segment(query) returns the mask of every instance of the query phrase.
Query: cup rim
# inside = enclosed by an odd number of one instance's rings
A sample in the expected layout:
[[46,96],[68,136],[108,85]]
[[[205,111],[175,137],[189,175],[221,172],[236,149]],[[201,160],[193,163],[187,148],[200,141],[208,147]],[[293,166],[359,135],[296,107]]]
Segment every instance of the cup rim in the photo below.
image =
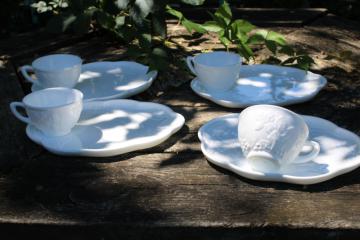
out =
[[[221,51],[213,51],[211,52],[201,53],[193,57],[193,61],[198,65],[210,68],[223,68],[232,67],[238,65],[242,65],[242,57],[238,54],[233,52]],[[221,66],[212,66],[200,63],[199,63],[195,60],[200,56],[206,54],[211,54],[214,53],[224,53],[238,57],[240,61],[237,63]]]
[[[31,65],[35,70],[43,72],[60,72],[70,70],[76,66],[81,65],[82,65],[83,61],[79,56],[71,54],[49,54],[51,55],[46,55],[38,58],[33,61]],[[44,59],[45,58],[52,57],[54,56],[59,56],[70,57],[76,59],[78,62],[75,64],[74,65],[59,69],[52,69],[54,70],[45,69],[36,66],[40,60]]]
[[[48,88],[33,92],[25,96],[22,100],[22,101],[26,107],[34,110],[45,110],[63,107],[68,106],[73,104],[79,100],[82,101],[83,99],[83,93],[80,91],[76,89],[60,87],[55,87],[53,88]],[[34,106],[30,104],[27,103],[27,99],[31,96],[29,95],[35,94],[41,91],[48,91],[51,90],[64,90],[73,92],[75,95],[75,96],[74,100],[68,103],[59,105],[51,106],[43,106],[45,107],[38,106]]]
[[284,110],[289,113],[293,115],[302,119],[302,117],[298,114],[288,109],[277,105],[267,104],[256,104],[244,109],[240,114],[247,109],[253,107],[262,106],[271,107],[279,109]]

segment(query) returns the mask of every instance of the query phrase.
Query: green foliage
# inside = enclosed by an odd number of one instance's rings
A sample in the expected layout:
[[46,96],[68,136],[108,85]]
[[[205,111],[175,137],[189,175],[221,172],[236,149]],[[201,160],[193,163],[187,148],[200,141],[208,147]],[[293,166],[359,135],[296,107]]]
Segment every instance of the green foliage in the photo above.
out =
[[184,17],[184,15],[180,12],[172,8],[168,5],[166,7],[167,14],[168,13],[178,18],[182,25],[186,28],[188,32],[192,33],[193,32],[205,33],[207,32],[202,25],[196,23],[191,21]]
[[[40,13],[51,11],[54,15],[47,25],[47,28],[50,32],[57,33],[68,31],[72,31],[79,34],[87,33],[90,29],[103,29],[125,42],[128,46],[127,54],[132,57],[144,62],[150,66],[150,70],[155,68],[159,70],[164,70],[168,65],[169,52],[166,48],[165,41],[167,36],[166,21],[166,8],[168,0],[159,1],[155,0],[51,0],[50,2],[40,1],[32,5]],[[184,23],[189,31],[206,32],[198,27],[195,23],[184,19]],[[181,0],[181,2],[192,5],[199,5],[203,4],[205,0]]]
[[[185,18],[182,13],[169,7],[167,9],[168,13],[178,18],[181,23],[190,33],[197,32],[199,33],[212,32],[216,34],[219,40],[228,51],[231,46],[236,46],[238,53],[248,60],[254,59],[254,53],[252,49],[253,45],[264,45],[273,54],[263,62],[296,67],[306,70],[314,63],[313,59],[307,55],[298,53],[290,46],[288,45],[284,36],[277,32],[260,29],[256,31],[256,27],[246,20],[240,19],[233,19],[231,8],[225,0],[224,3],[217,9],[215,13],[209,13],[212,19],[202,24],[195,23]],[[276,57],[280,54],[286,55],[287,59],[283,61]]]
[[[38,2],[32,5],[40,13],[51,11],[54,15],[47,25],[49,31],[55,33],[70,31],[80,34],[86,33],[90,30],[102,29],[110,33],[128,45],[128,55],[149,65],[151,69],[165,70],[168,65],[170,52],[165,43],[167,38],[166,19],[166,14],[174,15],[190,33],[199,33],[203,34],[209,32],[215,33],[226,49],[235,46],[240,55],[249,60],[254,58],[253,45],[264,45],[273,55],[264,62],[298,67],[304,69],[308,69],[313,61],[308,55],[296,53],[286,42],[285,38],[277,32],[264,30],[257,30],[255,26],[243,19],[234,19],[229,5],[226,1],[213,13],[209,13],[213,20],[200,24],[189,20],[180,12],[168,6],[169,0],[51,0]],[[206,0],[178,0],[184,3],[194,5],[202,5]],[[281,53],[289,57],[283,62],[277,57]]]
[[48,2],[42,1],[40,1],[36,3],[33,3],[31,6],[36,9],[38,13],[42,13],[51,11],[52,12],[57,12],[62,9],[68,7],[68,3],[67,0],[53,0]]

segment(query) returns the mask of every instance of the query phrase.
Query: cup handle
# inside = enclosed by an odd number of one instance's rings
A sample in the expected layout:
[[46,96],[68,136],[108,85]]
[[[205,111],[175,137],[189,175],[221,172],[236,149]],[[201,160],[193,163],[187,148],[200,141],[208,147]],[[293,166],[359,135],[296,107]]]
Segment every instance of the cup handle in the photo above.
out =
[[17,107],[20,107],[25,108],[25,105],[21,102],[14,102],[10,103],[10,108],[12,113],[20,120],[28,124],[31,124],[30,119],[27,117],[25,117],[17,111]]
[[305,155],[301,155],[297,156],[297,157],[294,161],[294,163],[303,163],[307,162],[311,160],[319,154],[320,150],[320,146],[317,142],[313,141],[306,141],[304,145],[304,147],[308,147],[312,149]]
[[151,71],[146,74],[148,80],[149,79],[151,81],[155,79],[157,76],[158,72],[156,70],[152,70],[154,71]]
[[187,65],[191,72],[195,75],[197,75],[193,64],[193,58],[195,57],[189,56],[186,58],[186,61]]
[[27,65],[20,67],[20,71],[25,79],[30,82],[34,84],[38,84],[38,82],[31,77],[28,72],[31,71],[33,71],[33,67],[28,65]]

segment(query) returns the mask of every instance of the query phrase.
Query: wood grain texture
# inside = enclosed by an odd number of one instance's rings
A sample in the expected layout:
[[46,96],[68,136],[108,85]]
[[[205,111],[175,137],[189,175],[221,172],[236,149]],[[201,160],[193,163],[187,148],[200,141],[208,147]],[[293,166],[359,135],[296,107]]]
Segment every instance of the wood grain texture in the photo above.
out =
[[[33,144],[26,137],[23,130],[24,124],[17,120],[10,111],[9,103],[13,101],[20,101],[23,96],[18,80],[9,62],[0,60],[0,132],[1,135],[0,140],[0,173],[10,171],[16,166],[20,165],[30,157],[32,156],[26,153],[30,152],[29,145],[33,146]],[[40,147],[34,146],[34,150]]]
[[360,172],[356,171],[325,183],[306,187],[276,183],[265,183],[247,180],[213,166],[208,163],[201,154],[187,153],[170,154],[158,153],[156,154],[138,154],[131,156],[122,156],[104,160],[87,158],[79,159],[57,157],[50,154],[45,154],[30,161],[20,170],[1,180],[0,198],[1,222],[71,225],[117,224],[121,226],[174,227],[263,227],[305,228],[310,227],[333,229],[359,229],[360,187],[358,176]]
[[[213,165],[207,161],[201,152],[197,132],[200,127],[213,118],[234,112],[241,112],[241,109],[228,109],[217,105],[194,94],[189,86],[190,76],[185,77],[183,86],[162,90],[159,97],[154,98],[154,92],[159,91],[159,86],[154,86],[147,92],[134,97],[132,99],[151,101],[167,105],[184,116],[186,120],[185,126],[165,142],[156,147],[109,158],[61,157],[49,153],[28,139],[24,132],[25,126],[14,118],[9,111],[8,102],[21,100],[23,95],[17,82],[14,69],[30,62],[41,53],[29,51],[26,56],[12,59],[13,66],[4,61],[0,67],[0,105],[0,131],[2,135],[0,139],[0,232],[5,229],[9,240],[32,233],[38,237],[54,234],[55,238],[78,239],[86,234],[86,239],[166,239],[170,238],[187,239],[287,239],[303,239],[308,236],[331,239],[360,239],[360,169],[319,184],[307,186],[249,180]],[[315,25],[304,28],[282,29],[293,44],[298,44],[304,39],[319,40],[314,44],[305,44],[305,49],[315,56],[319,67],[312,70],[327,76],[329,85],[309,102],[288,107],[296,112],[325,118],[360,135],[360,127],[357,120],[360,116],[359,106],[360,76],[355,60],[351,58],[346,61],[322,58],[320,51],[330,54],[331,45],[351,50],[357,55],[358,44],[352,40],[357,31],[345,29],[340,42],[313,32],[322,30]],[[118,60],[123,58],[124,49],[105,38],[97,37],[68,46],[51,49],[46,53],[65,52],[79,54],[88,62],[98,60]],[[189,39],[184,35],[177,39],[185,42],[187,54],[199,51],[200,46],[189,46]],[[341,27],[332,26],[335,39],[340,36]],[[333,21],[324,19],[321,25]]]

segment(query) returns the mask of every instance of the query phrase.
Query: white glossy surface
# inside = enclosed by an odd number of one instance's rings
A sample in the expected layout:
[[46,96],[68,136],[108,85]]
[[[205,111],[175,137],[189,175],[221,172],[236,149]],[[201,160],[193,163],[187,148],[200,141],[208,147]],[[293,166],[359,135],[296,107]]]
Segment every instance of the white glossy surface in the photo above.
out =
[[309,130],[303,118],[297,114],[287,109],[273,105],[256,105],[247,108],[242,111],[239,116],[238,129],[238,138],[243,154],[252,163],[252,167],[258,170],[267,169],[271,166],[275,168],[294,162],[306,162],[318,154],[318,148],[312,146],[316,142],[308,142],[307,146],[312,149],[300,155],[307,141]]
[[197,94],[218,104],[226,107],[237,108],[242,108],[253,105],[260,104],[285,105],[293,104],[303,102],[311,99],[326,85],[327,81],[323,76],[307,71],[307,72],[299,69],[272,65],[258,64],[260,65],[242,65],[240,71],[240,76],[233,88],[232,88],[227,91],[216,90],[210,91],[203,87],[200,81],[196,77],[191,83],[191,87]]
[[[84,95],[84,100],[108,100],[118,98],[126,98],[139,93],[150,87],[157,74],[156,70],[147,73],[148,67],[139,63],[124,61],[120,61],[118,62],[96,62],[82,65],[82,72],[78,83],[74,88],[80,90]],[[32,85],[32,91],[36,91],[42,88],[37,85]]]
[[[43,90],[31,93],[25,96],[21,102],[14,102],[10,104],[11,110],[16,117],[25,123],[33,125],[42,131],[43,134],[50,136],[59,136],[68,134],[78,121],[82,110],[82,94],[79,90],[64,88],[48,88]],[[24,117],[17,111],[16,107],[21,107],[25,108],[28,117]]]
[[[42,88],[63,87],[72,88],[78,82],[81,71],[82,62],[81,58],[75,55],[67,54],[54,54],[41,57],[33,61],[31,66],[26,65],[21,67],[21,72],[26,79],[30,82],[39,86]],[[36,79],[33,79],[28,73],[30,70],[35,72]]]
[[73,155],[99,157],[103,157],[112,156],[141,149],[149,148],[157,145],[164,141],[183,126],[185,120],[183,116],[174,112],[169,108],[163,105],[153,103],[128,100],[112,100],[108,101],[96,101],[84,103],[84,108],[79,122],[67,136],[49,138],[45,136],[39,131],[31,125],[27,126],[26,132],[29,138],[41,145],[51,152],[62,155]]
[[230,52],[218,51],[213,52],[203,53],[197,55],[193,57],[187,57],[187,64],[192,73],[197,76],[202,86],[203,86],[210,91],[217,90],[225,91],[232,87],[235,83],[239,76],[239,71],[241,67],[242,61],[241,56],[237,54]]
[[35,59],[32,63],[32,66],[36,69],[40,71],[47,72],[54,72],[59,71],[61,72],[65,70],[70,69],[77,65],[81,65],[82,61],[81,58],[75,55],[67,54],[52,54]]
[[339,127],[328,121],[320,118],[309,116],[302,116],[310,129],[309,138],[319,143],[321,149],[319,154],[316,158],[309,162],[300,164],[294,164],[284,168],[275,171],[261,172],[253,170],[245,158],[241,150],[237,134],[238,120],[239,114],[230,114],[212,120],[200,128],[198,135],[201,141],[201,148],[204,154],[210,162],[234,172],[244,177],[256,180],[286,182],[298,184],[313,184],[325,181],[339,175],[350,171],[360,166],[360,138],[356,135],[349,131]]

